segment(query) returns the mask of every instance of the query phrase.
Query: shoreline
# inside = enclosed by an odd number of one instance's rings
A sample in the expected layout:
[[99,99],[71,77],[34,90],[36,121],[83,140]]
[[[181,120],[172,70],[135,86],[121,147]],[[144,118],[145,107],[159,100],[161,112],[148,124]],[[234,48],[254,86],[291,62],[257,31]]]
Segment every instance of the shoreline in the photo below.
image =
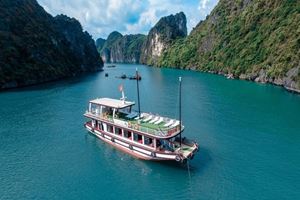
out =
[[[248,77],[246,77],[246,74],[243,74],[244,77],[242,78],[234,76],[234,74],[230,73],[231,74],[222,73],[224,72],[206,71],[198,70],[194,68],[173,68],[176,69],[188,70],[197,72],[206,73],[223,76],[227,78],[228,79],[243,80],[255,83],[268,84],[275,86],[278,86],[291,93],[297,94],[300,95],[300,89],[294,88],[275,81],[264,80],[264,81],[261,80],[259,75],[253,77],[252,79]],[[169,68],[167,67],[166,67],[164,68]]]
[[194,68],[173,67],[161,67],[153,65],[149,65],[138,63],[104,63],[102,69],[94,71],[95,72],[86,72],[72,76],[68,76],[50,80],[46,80],[46,81],[29,84],[25,85],[21,85],[13,87],[0,88],[0,92],[10,91],[11,90],[29,87],[46,84],[48,83],[61,81],[67,79],[74,77],[78,77],[89,74],[97,72],[104,71],[105,64],[139,64],[144,65],[150,67],[163,68],[178,69],[192,71],[197,72],[206,73],[223,76],[227,78],[228,79],[243,80],[252,82],[256,83],[269,84],[274,86],[278,86],[282,88],[291,93],[297,94],[300,95],[300,89],[295,88],[287,86],[283,84],[267,81],[269,80],[264,81],[258,80],[259,76],[255,76],[257,77],[251,79],[245,75],[245,77],[244,78],[236,77],[232,74],[227,74],[222,72],[210,71],[206,71],[198,70]]
[[92,71],[83,72],[83,73],[76,74],[69,76],[61,77],[53,79],[46,80],[41,82],[34,82],[22,85],[18,85],[10,87],[0,87],[0,93],[5,92],[21,89],[26,88],[37,86],[46,85],[46,84],[58,82],[74,78],[80,78],[80,77],[99,72],[104,71],[102,67],[100,70]]

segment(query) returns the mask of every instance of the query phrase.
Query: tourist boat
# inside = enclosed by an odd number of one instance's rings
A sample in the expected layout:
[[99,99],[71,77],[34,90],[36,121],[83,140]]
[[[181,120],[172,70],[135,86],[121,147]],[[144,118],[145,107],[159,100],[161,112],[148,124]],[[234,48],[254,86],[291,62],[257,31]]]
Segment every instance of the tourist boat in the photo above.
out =
[[[166,160],[174,160],[178,162],[185,163],[188,159],[193,159],[194,155],[198,150],[198,144],[195,142],[184,137],[181,137],[184,127],[181,122],[181,110],[180,113],[180,120],[173,119],[155,114],[140,112],[140,104],[138,104],[138,111],[134,111],[133,108],[136,102],[128,101],[127,102],[124,94],[123,85],[119,88],[122,93],[122,99],[102,98],[98,98],[90,101],[88,108],[84,115],[88,120],[84,125],[88,131],[107,143],[112,145],[121,150],[135,157],[146,160],[153,160],[157,161]],[[180,81],[180,89],[181,87],[181,79]],[[139,91],[138,93],[138,101],[139,99]],[[181,104],[181,96],[180,98],[180,106]]]
[[132,80],[141,80],[143,78],[139,75],[135,75],[133,76],[129,76],[129,79]]
[[127,75],[125,74],[120,75],[122,76],[116,76],[116,78],[125,79],[127,78]]

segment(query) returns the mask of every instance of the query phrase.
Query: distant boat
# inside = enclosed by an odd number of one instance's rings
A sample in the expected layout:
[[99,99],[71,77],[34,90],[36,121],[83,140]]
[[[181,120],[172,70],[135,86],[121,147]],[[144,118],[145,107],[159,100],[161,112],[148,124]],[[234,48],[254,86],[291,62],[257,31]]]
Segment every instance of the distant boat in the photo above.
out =
[[105,73],[105,77],[108,77],[108,73]]
[[119,77],[122,79],[126,79],[127,78],[126,74],[123,74]]
[[107,68],[112,68],[116,67],[116,65],[108,65]]
[[133,75],[135,76],[130,76],[129,79],[132,80],[141,80],[142,79],[140,75]]

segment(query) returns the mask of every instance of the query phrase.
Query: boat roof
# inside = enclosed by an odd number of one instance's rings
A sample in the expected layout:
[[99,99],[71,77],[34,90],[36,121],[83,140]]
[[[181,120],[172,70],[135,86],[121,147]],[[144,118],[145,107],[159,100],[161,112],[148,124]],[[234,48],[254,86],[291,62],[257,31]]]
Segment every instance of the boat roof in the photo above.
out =
[[98,99],[91,100],[90,103],[101,105],[109,107],[121,109],[124,108],[134,105],[135,105],[135,102],[125,101],[116,99],[108,98],[96,98]]

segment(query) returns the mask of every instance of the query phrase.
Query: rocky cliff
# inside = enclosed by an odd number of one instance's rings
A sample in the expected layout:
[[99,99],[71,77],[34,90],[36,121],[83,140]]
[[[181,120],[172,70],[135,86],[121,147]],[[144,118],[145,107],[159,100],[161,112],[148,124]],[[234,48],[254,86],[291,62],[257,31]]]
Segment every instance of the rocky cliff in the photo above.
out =
[[122,35],[118,32],[115,31],[110,34],[102,47],[99,51],[103,60],[106,62],[110,63],[138,63],[140,58],[141,50],[143,42],[144,43],[146,36],[141,34],[131,35]]
[[220,0],[218,4],[208,17],[204,21],[200,22],[186,39],[179,39],[169,48],[165,52],[159,59],[158,66],[168,66],[205,71],[209,72],[229,75],[237,78],[251,80],[259,82],[267,82],[283,86],[290,90],[300,91],[300,33],[299,29],[300,25],[300,1],[296,0],[243,0],[239,1],[225,0]]
[[139,63],[139,61],[141,53],[142,45],[145,40],[146,36],[141,34],[138,34],[134,35],[126,35],[124,36],[113,44],[111,50],[111,62],[120,63]]
[[116,31],[112,31],[114,32],[110,33],[107,39],[104,43],[101,49],[98,49],[99,52],[103,61],[107,63],[110,63],[111,61],[111,48],[114,43],[119,39],[123,37],[124,36],[120,33]]
[[94,41],[88,33],[83,31],[81,25],[76,19],[61,15],[54,17],[50,15],[34,0],[0,0],[0,89],[30,85],[76,75],[80,73],[101,70],[103,63],[96,49]]
[[104,45],[106,41],[106,40],[102,38],[98,38],[95,43],[96,47],[98,51],[99,52],[100,52]]
[[146,40],[143,45],[141,57],[140,62],[144,64],[148,64],[151,65],[156,63],[158,59],[162,54],[171,44],[175,39],[182,38],[186,37],[187,33],[186,21],[186,17],[184,13],[180,12],[175,15],[172,15],[161,18],[155,26],[150,30]]
[[180,13],[161,18],[158,22],[149,32],[148,36],[140,34],[132,35],[128,35],[122,36],[119,32],[115,31],[110,34],[102,47],[99,51],[104,62],[108,62],[131,63],[141,63],[150,65],[156,63],[157,59],[172,42],[177,39],[186,37],[187,33],[186,22],[186,18],[183,12]]

